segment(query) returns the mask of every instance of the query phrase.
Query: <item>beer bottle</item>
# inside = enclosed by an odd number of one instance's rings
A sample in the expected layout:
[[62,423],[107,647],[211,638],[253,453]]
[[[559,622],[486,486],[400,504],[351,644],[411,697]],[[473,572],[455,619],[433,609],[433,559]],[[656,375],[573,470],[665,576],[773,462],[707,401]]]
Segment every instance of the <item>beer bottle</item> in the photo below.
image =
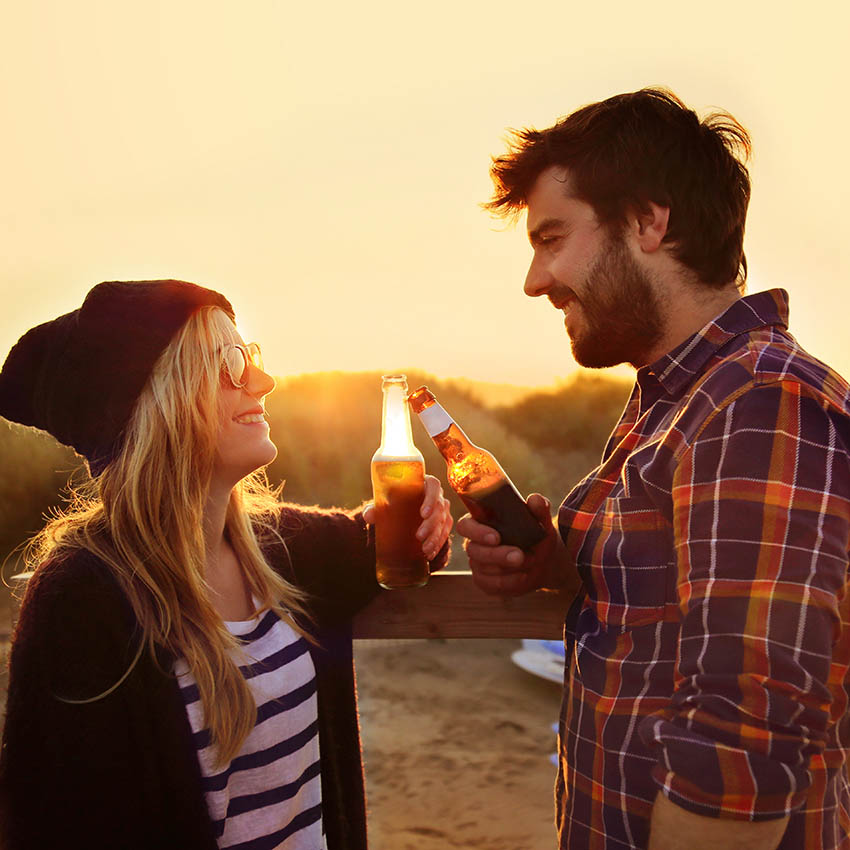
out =
[[424,458],[413,442],[409,412],[405,401],[408,389],[405,375],[383,376],[383,406],[381,443],[371,461],[371,472],[375,509],[376,567],[378,584],[387,589],[422,586],[429,580],[429,565],[415,534],[421,522],[420,511],[424,496]]
[[527,551],[546,537],[544,530],[494,456],[485,450],[473,444],[425,386],[410,393],[408,401],[446,461],[449,484],[462,500],[474,519],[497,530],[502,544],[516,546]]

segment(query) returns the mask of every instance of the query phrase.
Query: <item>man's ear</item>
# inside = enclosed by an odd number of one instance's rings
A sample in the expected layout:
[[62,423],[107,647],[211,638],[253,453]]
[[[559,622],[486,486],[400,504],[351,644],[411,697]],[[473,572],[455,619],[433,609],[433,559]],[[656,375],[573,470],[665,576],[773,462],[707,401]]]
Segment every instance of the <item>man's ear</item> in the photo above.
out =
[[639,210],[633,210],[629,218],[632,234],[640,249],[645,253],[654,253],[660,248],[667,232],[670,212],[669,208],[647,201],[645,207]]

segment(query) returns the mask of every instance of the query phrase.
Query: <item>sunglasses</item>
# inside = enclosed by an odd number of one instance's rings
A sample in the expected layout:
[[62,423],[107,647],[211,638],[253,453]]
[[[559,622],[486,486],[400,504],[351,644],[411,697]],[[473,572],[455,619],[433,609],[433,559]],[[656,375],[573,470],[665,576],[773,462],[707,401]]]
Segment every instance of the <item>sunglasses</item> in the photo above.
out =
[[249,366],[253,366],[264,372],[264,366],[260,346],[256,343],[251,343],[244,345],[233,343],[224,348],[222,364],[232,385],[236,388],[242,388],[249,382]]

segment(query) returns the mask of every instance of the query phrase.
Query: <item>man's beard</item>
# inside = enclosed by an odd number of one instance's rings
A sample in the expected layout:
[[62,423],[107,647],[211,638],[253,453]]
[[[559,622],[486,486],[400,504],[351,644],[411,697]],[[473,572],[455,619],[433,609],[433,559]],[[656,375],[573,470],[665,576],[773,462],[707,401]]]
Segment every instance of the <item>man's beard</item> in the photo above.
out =
[[601,368],[627,362],[637,367],[647,364],[649,357],[666,331],[660,303],[647,275],[630,255],[622,237],[616,235],[609,238],[606,247],[588,272],[578,299],[578,309],[583,320],[575,336],[571,336],[571,345],[574,358],[580,365],[591,368]]

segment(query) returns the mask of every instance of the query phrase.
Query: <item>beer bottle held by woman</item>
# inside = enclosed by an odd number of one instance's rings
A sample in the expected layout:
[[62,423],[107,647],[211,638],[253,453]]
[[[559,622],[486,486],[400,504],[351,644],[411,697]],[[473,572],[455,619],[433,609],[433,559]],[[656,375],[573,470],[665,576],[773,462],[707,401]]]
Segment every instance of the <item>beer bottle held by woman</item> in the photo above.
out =
[[411,393],[407,400],[446,461],[448,482],[464,503],[474,519],[495,529],[499,533],[502,544],[516,546],[526,551],[545,538],[545,531],[531,512],[526,503],[496,459],[491,453],[472,443],[463,431],[438,402],[427,387],[423,386]]
[[371,473],[375,510],[376,569],[378,584],[387,589],[423,586],[429,577],[429,564],[422,551],[416,532],[421,522],[420,511],[425,492],[424,473],[424,458],[413,442],[409,412],[406,402],[408,388],[405,375],[383,376],[383,406],[381,443],[371,461]]

